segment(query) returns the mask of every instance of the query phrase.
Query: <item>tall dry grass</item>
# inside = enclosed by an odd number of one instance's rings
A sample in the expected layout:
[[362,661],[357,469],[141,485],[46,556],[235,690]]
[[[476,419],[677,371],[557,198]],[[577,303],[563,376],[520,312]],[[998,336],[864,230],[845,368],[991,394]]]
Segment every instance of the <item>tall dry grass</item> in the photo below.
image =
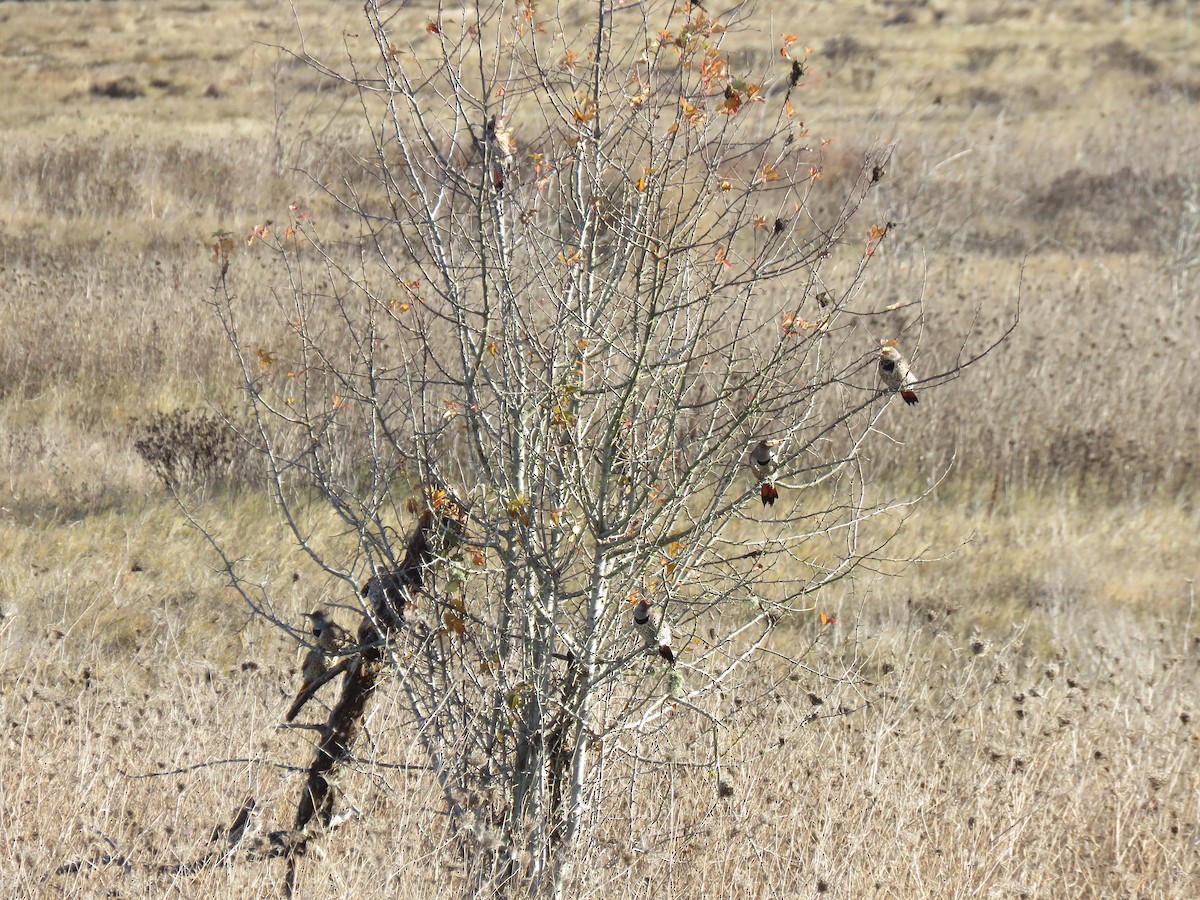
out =
[[[849,162],[872,138],[893,137],[897,149],[868,215],[895,223],[866,287],[900,309],[866,321],[865,337],[900,337],[921,376],[942,372],[1021,312],[1013,338],[958,381],[925,390],[918,408],[892,408],[866,462],[887,484],[918,489],[956,464],[897,539],[895,556],[932,560],[862,577],[818,602],[836,624],[800,616],[777,650],[813,645],[799,670],[768,655],[719,701],[721,767],[710,766],[711,727],[680,710],[666,729],[620,749],[607,807],[603,854],[576,867],[576,896],[1192,896],[1197,882],[1197,793],[1196,428],[1190,364],[1197,341],[1197,86],[1179,4],[1155,4],[1124,25],[1115,6],[995,4],[858,4],[786,19],[814,49],[803,115]],[[288,164],[334,174],[356,138],[302,67],[286,66],[246,38],[294,35],[275,4],[211,2],[204,14],[118,3],[9,5],[3,12],[9,44],[41,60],[28,73],[10,72],[0,182],[0,446],[0,718],[7,748],[0,756],[0,883],[11,896],[134,894],[273,896],[280,883],[267,834],[289,824],[306,734],[276,729],[294,687],[295,647],[228,596],[201,540],[183,524],[135,447],[137,423],[156,412],[226,410],[233,400],[226,344],[204,305],[213,274],[212,233],[232,232],[243,325],[268,350],[287,333],[271,263],[242,238],[299,202],[331,233],[356,233]],[[471,862],[446,855],[440,808],[425,772],[365,764],[343,776],[344,803],[358,812],[303,861],[306,896],[436,896],[456,893]],[[337,596],[270,530],[271,509],[246,481],[190,484],[208,495],[210,519],[262,568],[284,621]],[[412,731],[385,690],[359,753],[365,761],[405,764]],[[207,854],[213,829],[253,795],[251,851],[195,872],[180,867]],[[333,50],[355,10],[320,2],[300,7],[311,46]],[[637,760],[671,760],[654,778],[632,778]],[[61,18],[55,40],[32,19],[50,9]],[[733,48],[751,63],[774,52],[752,42]],[[105,87],[126,76],[140,89],[128,97]]]
[[[1051,517],[1032,507],[991,514],[927,508],[896,553],[955,550],[955,560],[856,583],[819,601],[833,624],[805,614],[776,636],[774,650],[705,710],[720,717],[718,767],[713,767],[713,724],[680,707],[658,731],[624,739],[606,775],[601,851],[576,867],[572,895],[649,897],[806,896],[1188,896],[1198,872],[1196,695],[1200,649],[1193,587],[1179,577],[1197,552],[1193,517],[1169,505],[1137,512],[1065,504]],[[294,646],[229,598],[169,504],[159,504],[88,523],[3,528],[5,617],[0,623],[0,718],[6,731],[0,837],[11,850],[0,864],[0,880],[13,896],[167,893],[274,896],[281,881],[269,834],[288,825],[310,738],[279,727],[298,659]],[[301,865],[304,895],[428,897],[458,893],[472,861],[446,854],[443,812],[428,772],[403,768],[418,756],[397,688],[384,685],[350,770],[339,777],[340,810],[351,814]],[[317,574],[269,554],[277,544],[259,528],[265,508],[237,520],[244,499],[227,505],[223,526],[272,581],[279,616],[291,622],[325,596]],[[247,798],[257,801],[241,853],[190,871],[214,846],[213,827],[228,826]],[[802,667],[784,664],[806,646]],[[496,839],[480,823],[480,844]]]

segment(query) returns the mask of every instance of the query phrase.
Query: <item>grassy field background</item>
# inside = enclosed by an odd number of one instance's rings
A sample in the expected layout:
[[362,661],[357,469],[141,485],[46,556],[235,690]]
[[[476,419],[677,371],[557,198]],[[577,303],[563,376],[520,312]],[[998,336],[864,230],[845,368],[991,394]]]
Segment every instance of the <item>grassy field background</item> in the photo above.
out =
[[[801,101],[808,126],[850,161],[873,140],[893,140],[896,153],[862,220],[899,223],[871,274],[870,290],[926,303],[918,363],[928,372],[951,360],[967,330],[996,331],[1020,308],[1021,326],[993,358],[887,421],[904,446],[879,447],[871,463],[889,487],[922,485],[954,456],[952,472],[906,522],[894,554],[937,560],[849,582],[820,601],[836,625],[799,620],[777,649],[814,643],[803,671],[765,661],[719,704],[733,729],[719,774],[705,768],[702,725],[685,717],[641,749],[679,762],[670,784],[650,785],[611,823],[580,895],[668,897],[1192,897],[1200,890],[1199,627],[1194,606],[1200,555],[1195,361],[1200,340],[1200,41],[1181,3],[1122,3],[784,2],[754,12],[762,33],[737,36],[735,61],[770,70],[782,30],[813,49]],[[353,134],[340,98],[271,45],[303,46],[337,64],[370,51],[358,4],[325,2],[112,3],[0,3],[0,309],[0,885],[9,896],[274,896],[279,864],[251,856],[186,872],[249,796],[257,834],[289,825],[308,736],[277,729],[295,685],[296,647],[252,616],[222,585],[213,558],[133,447],[151,415],[227,403],[234,386],[224,340],[205,302],[215,270],[208,249],[215,231],[243,236],[296,202],[344,228],[296,167],[321,174],[329,149]],[[304,861],[304,896],[424,896],[452,893],[462,870],[445,853],[436,797],[421,773],[386,767],[347,773],[340,788],[356,814]],[[214,487],[206,513],[276,585],[279,606],[299,614],[337,596],[281,545],[267,500]],[[408,745],[385,691],[364,740],[363,760],[404,764]],[[268,264],[247,247],[234,262],[266,342],[285,325],[270,318]],[[413,3],[402,9],[419,33],[434,5]],[[866,684],[836,677],[862,664]]]

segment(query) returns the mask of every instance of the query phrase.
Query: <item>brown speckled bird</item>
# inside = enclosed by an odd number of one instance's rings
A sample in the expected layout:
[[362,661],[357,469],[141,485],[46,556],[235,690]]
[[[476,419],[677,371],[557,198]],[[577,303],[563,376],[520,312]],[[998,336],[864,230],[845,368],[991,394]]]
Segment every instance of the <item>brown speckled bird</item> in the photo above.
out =
[[498,191],[503,188],[506,175],[513,167],[516,156],[516,144],[511,132],[504,127],[505,117],[491,116],[485,124],[484,133],[493,184]]
[[660,618],[657,622],[651,611],[651,604],[643,597],[634,608],[633,617],[635,626],[647,645],[657,647],[659,655],[671,665],[675,665],[675,657],[671,646],[672,640],[672,630],[664,618]]
[[919,400],[916,393],[911,387],[917,380],[911,371],[907,362],[895,345],[895,341],[882,342],[878,366],[880,377],[888,390],[897,392],[908,405],[918,404]]
[[313,684],[324,675],[328,668],[328,658],[349,643],[349,635],[322,611],[305,614],[312,622],[313,646],[306,655],[301,670],[303,682],[296,699],[287,714],[287,720],[291,721],[303,706],[304,700],[308,699],[305,695]]
[[760,491],[760,497],[763,505],[772,505],[778,497],[778,492],[772,480],[772,476],[777,466],[772,449],[778,443],[774,441],[761,440],[751,450],[750,457],[751,466],[756,479],[761,482]]

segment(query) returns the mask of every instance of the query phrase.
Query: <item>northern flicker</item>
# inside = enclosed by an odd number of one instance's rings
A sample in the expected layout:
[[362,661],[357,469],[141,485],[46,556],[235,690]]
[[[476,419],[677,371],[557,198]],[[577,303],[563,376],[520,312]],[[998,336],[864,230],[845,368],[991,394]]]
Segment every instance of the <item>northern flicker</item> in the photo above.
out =
[[328,658],[348,643],[348,634],[322,611],[305,614],[312,622],[313,646],[305,656],[301,670],[303,682],[295,700],[286,717],[290,722],[300,710],[307,699],[312,685],[325,674],[328,668]]
[[656,646],[660,656],[673,666],[675,662],[675,657],[671,646],[672,640],[672,632],[670,626],[665,619],[660,617],[658,621],[651,611],[651,605],[645,598],[641,598],[634,608],[633,615],[634,624],[648,646]]
[[896,347],[894,342],[882,342],[878,366],[880,378],[889,391],[898,391],[905,402],[910,405],[916,404],[920,401],[911,386],[917,381],[904,357]]
[[755,477],[761,482],[760,489],[761,501],[763,505],[772,505],[778,497],[778,492],[771,478],[777,466],[772,449],[777,442],[761,440],[750,451],[750,461]]
[[484,128],[484,138],[491,177],[497,192],[503,188],[506,174],[512,168],[516,155],[516,145],[510,131],[502,127],[503,119],[493,115],[486,122]]

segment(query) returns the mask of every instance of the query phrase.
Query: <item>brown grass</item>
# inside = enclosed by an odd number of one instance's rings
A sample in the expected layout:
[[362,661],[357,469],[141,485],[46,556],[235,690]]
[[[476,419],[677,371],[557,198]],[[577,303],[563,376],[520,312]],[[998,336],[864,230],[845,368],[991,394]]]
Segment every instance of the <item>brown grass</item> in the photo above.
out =
[[[1200,639],[1192,587],[1180,577],[1196,559],[1195,516],[1172,506],[1104,511],[1066,499],[1047,515],[1042,498],[992,513],[955,504],[926,507],[895,552],[954,551],[953,559],[856,585],[820,601],[837,622],[823,628],[808,614],[777,636],[774,647],[787,656],[812,643],[801,670],[766,660],[710,707],[730,726],[720,732],[721,767],[711,769],[711,726],[683,711],[661,732],[624,745],[608,778],[618,784],[635,750],[646,772],[628,809],[623,790],[609,800],[600,855],[578,872],[580,891],[633,896],[718,897],[772,890],[790,896],[816,894],[822,881],[835,896],[936,896],[958,893],[1185,896],[1196,871],[1197,662]],[[226,595],[214,573],[198,565],[199,540],[164,503],[73,522],[4,528],[5,607],[0,708],[9,746],[0,763],[5,792],[0,834],[12,852],[0,870],[10,894],[144,892],[274,894],[281,866],[265,858],[268,832],[286,826],[308,744],[302,733],[278,730],[297,659],[292,645]],[[441,855],[441,808],[423,772],[353,768],[341,778],[342,805],[359,811],[302,864],[306,894],[432,896],[460,882],[462,865]],[[239,503],[220,514],[227,534],[276,583],[277,614],[292,623],[323,594],[315,573],[264,559],[275,539],[257,531],[264,512]],[[366,762],[406,763],[412,738],[392,690],[384,688],[358,755]],[[227,825],[247,797],[257,800],[250,853],[192,876],[171,871],[204,855],[215,825]],[[82,861],[82,869],[54,874],[59,866]]]
[[[869,322],[877,336],[900,336],[920,375],[937,374],[1011,318],[1020,286],[1022,324],[1011,341],[960,380],[922,392],[921,406],[887,411],[892,438],[869,447],[869,464],[890,485],[926,484],[954,456],[957,465],[897,540],[895,554],[945,558],[858,580],[818,602],[837,622],[822,629],[811,614],[777,639],[781,654],[814,642],[802,670],[766,658],[712,710],[728,717],[719,772],[709,766],[709,727],[686,714],[618,756],[617,781],[633,752],[674,763],[606,805],[602,853],[577,870],[576,896],[1191,896],[1197,881],[1198,668],[1195,380],[1190,367],[1200,335],[1194,288],[1200,249],[1197,91],[1181,4],[1137,4],[1134,21],[1120,22],[1120,4],[874,3],[775,11],[765,29],[796,31],[814,50],[801,100],[806,122],[850,160],[875,137],[896,140],[896,155],[870,201],[869,221],[896,221],[867,287],[890,302],[925,300]],[[290,167],[336,166],[327,149],[348,135],[336,96],[256,41],[297,43],[287,6],[265,3],[140,4],[8,3],[0,12],[5,56],[26,62],[3,70],[0,170],[0,404],[0,786],[0,885],[11,896],[132,894],[274,896],[280,867],[252,854],[188,875],[172,868],[205,854],[213,830],[253,795],[256,852],[267,853],[266,833],[288,825],[307,745],[303,732],[276,730],[294,686],[295,646],[228,595],[199,536],[183,524],[135,448],[138,421],[179,409],[220,411],[232,401],[229,353],[207,307],[212,233],[228,229],[240,243],[235,265],[249,342],[270,348],[286,338],[287,318],[270,297],[271,264],[241,238],[299,201],[331,229],[350,229]],[[448,896],[463,882],[463,864],[444,854],[441,809],[424,773],[366,766],[344,776],[345,803],[360,811],[303,861],[305,896]],[[279,618],[298,625],[300,613],[336,596],[273,532],[269,504],[218,482],[192,485],[215,499],[210,520],[271,579]],[[301,3],[307,45],[317,55],[365,52],[355,4]],[[385,690],[360,756],[403,764],[412,736]],[[731,47],[748,66],[775,66],[773,36]],[[866,679],[840,678],[864,661]],[[414,29],[433,12],[413,7]]]

